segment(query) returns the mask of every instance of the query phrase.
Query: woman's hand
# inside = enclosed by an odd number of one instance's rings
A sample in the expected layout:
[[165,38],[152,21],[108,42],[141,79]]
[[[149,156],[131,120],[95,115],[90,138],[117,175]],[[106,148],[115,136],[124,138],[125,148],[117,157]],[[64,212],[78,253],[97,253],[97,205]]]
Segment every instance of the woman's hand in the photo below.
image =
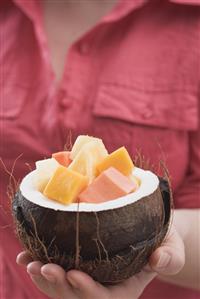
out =
[[71,270],[67,273],[59,266],[55,264],[43,264],[37,261],[33,261],[27,252],[21,252],[17,257],[17,263],[27,267],[27,271],[35,285],[44,293],[51,298],[66,299],[114,299],[134,299],[139,298],[145,288],[157,274],[166,275],[172,275],[178,273],[184,265],[185,258],[183,242],[174,228],[172,228],[164,243],[152,255],[147,266],[138,274],[117,285],[105,287],[94,281],[91,277],[86,274],[76,270]]

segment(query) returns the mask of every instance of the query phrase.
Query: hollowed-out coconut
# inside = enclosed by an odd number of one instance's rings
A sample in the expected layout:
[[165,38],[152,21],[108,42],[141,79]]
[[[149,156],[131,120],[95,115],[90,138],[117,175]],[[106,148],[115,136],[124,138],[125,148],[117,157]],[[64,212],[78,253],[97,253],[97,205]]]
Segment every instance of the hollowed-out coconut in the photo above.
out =
[[152,253],[162,242],[167,232],[170,218],[171,200],[169,186],[167,181],[159,178],[151,172],[140,169],[135,167],[133,174],[140,178],[141,184],[139,188],[136,192],[120,198],[100,204],[74,203],[66,206],[53,201],[46,198],[35,188],[33,183],[34,171],[28,174],[23,180],[17,193],[13,201],[13,214],[16,221],[17,233],[22,243],[32,256],[34,260],[39,260],[44,263],[52,262],[60,265],[67,271],[75,268],[84,271],[90,275],[96,280],[102,283],[116,283],[128,278],[141,270],[148,261],[148,259]]

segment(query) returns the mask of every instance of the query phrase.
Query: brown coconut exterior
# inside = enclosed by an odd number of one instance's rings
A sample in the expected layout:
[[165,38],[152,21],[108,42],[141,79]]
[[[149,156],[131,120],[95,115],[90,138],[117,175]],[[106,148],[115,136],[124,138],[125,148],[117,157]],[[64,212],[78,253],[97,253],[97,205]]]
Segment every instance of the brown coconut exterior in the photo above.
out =
[[51,262],[59,264],[67,271],[74,268],[79,269],[89,274],[96,280],[102,283],[115,283],[123,280],[139,272],[147,262],[152,252],[159,246],[166,235],[170,219],[171,199],[169,186],[166,180],[161,179],[159,187],[151,194],[129,205],[111,210],[95,212],[78,212],[57,211],[39,206],[31,202],[23,196],[19,189],[13,201],[13,214],[16,221],[17,234],[22,243],[32,256],[34,260],[39,260],[45,263]]

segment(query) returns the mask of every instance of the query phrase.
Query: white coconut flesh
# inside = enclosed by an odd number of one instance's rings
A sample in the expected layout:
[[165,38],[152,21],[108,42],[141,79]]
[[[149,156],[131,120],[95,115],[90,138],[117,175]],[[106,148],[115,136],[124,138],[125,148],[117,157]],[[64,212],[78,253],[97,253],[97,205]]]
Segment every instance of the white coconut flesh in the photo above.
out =
[[109,210],[119,208],[133,203],[145,197],[150,195],[158,188],[159,184],[159,180],[157,176],[152,172],[143,170],[139,168],[135,167],[133,173],[133,174],[139,178],[141,183],[138,189],[134,192],[122,197],[116,198],[118,199],[108,201],[101,203],[78,203],[73,203],[65,205],[50,199],[44,196],[41,192],[36,189],[34,182],[35,171],[30,172],[22,181],[20,186],[20,190],[24,198],[33,203],[39,206],[55,210],[76,212],[78,209],[80,213],[81,212],[95,212]]

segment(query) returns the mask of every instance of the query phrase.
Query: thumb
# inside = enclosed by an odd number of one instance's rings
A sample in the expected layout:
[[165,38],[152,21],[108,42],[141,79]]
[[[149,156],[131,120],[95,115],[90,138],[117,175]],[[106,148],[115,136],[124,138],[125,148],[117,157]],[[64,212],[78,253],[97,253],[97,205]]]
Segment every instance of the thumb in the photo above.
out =
[[172,230],[163,244],[156,250],[155,251],[150,258],[150,259],[149,263],[152,269],[158,273],[164,275],[174,275],[178,273],[183,267],[185,262],[185,253],[183,241],[177,232],[173,227]]
[[80,271],[74,270],[70,270],[67,274],[67,279],[76,292],[79,294],[80,298],[88,299],[87,298],[97,299],[106,297],[108,293],[107,289],[97,282],[94,281],[91,277],[84,273]]

